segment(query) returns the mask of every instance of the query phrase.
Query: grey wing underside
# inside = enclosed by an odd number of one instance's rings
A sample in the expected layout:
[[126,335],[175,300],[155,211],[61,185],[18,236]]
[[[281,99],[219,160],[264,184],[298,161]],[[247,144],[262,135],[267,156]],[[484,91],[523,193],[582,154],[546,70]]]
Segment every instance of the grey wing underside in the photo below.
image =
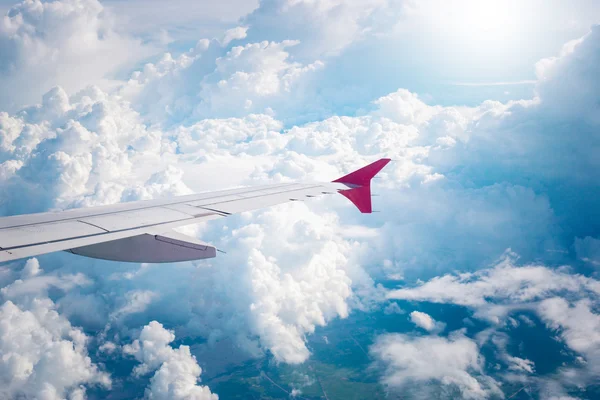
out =
[[0,262],[8,261],[67,249],[75,254],[118,261],[147,262],[172,262],[214,257],[216,249],[210,245],[172,231],[173,228],[225,217],[232,214],[266,207],[278,204],[336,192],[339,185],[327,183],[287,183],[229,190],[164,199],[141,201],[89,208],[0,218]]

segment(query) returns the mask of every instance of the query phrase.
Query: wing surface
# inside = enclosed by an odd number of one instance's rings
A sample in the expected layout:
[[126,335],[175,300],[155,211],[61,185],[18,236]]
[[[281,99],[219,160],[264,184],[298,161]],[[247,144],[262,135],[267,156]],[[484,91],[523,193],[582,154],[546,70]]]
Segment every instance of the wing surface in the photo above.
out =
[[310,197],[339,192],[353,202],[361,212],[371,213],[370,180],[390,159],[383,159],[330,183],[286,183],[234,189],[162,199],[133,202],[71,210],[14,216],[0,218],[0,263],[56,251],[67,250],[75,254],[111,260],[139,262],[170,262],[215,257],[215,248],[193,238],[182,239],[181,235],[170,230],[173,228],[225,217],[232,214],[253,210],[287,202],[303,200]]
[[12,260],[62,250],[67,250],[154,232],[168,231],[172,228],[224,217],[236,213],[257,209],[321,194],[336,192],[327,184],[299,184],[293,183],[238,189],[164,199],[132,202],[113,205],[10,217],[0,218],[0,262]]

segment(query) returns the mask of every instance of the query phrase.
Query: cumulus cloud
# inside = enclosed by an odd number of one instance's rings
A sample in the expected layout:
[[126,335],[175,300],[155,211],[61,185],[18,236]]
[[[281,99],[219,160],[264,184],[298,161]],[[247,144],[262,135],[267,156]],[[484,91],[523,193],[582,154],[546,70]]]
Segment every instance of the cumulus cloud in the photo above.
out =
[[[158,160],[174,150],[167,144],[163,147],[162,139],[156,131],[148,130],[140,121],[138,116],[127,103],[105,93],[96,87],[90,87],[70,97],[58,86],[47,93],[42,104],[30,107],[15,116],[7,116],[7,125],[17,127],[18,132],[4,137],[0,160],[17,161],[19,166],[4,181],[5,187],[13,187],[15,192],[7,191],[3,193],[4,213],[15,213],[40,211],[51,208],[111,203],[136,196],[136,183],[148,178],[148,172],[141,168],[136,170],[134,158],[139,157],[148,160]],[[38,196],[35,204],[22,200]]]
[[418,311],[412,311],[409,315],[411,322],[417,326],[429,332],[438,332],[444,329],[445,324],[437,321],[432,318],[429,314]]
[[597,300],[593,302],[589,299],[583,299],[578,301],[571,305],[568,301],[563,298],[557,297],[552,297],[541,302],[538,309],[541,317],[545,320],[550,327],[559,330],[561,336],[569,347],[578,352],[585,355],[588,359],[588,362],[594,370],[595,374],[600,373],[600,314],[594,312],[594,307],[598,305]]
[[[530,187],[538,192],[546,193],[557,217],[562,221],[563,239],[571,246],[575,237],[595,236],[594,228],[600,218],[594,201],[598,194],[594,171],[598,170],[598,137],[597,102],[590,91],[598,85],[596,74],[598,52],[597,46],[600,29],[595,25],[589,33],[578,41],[568,44],[558,57],[541,61],[536,68],[539,79],[536,89],[538,96],[531,100],[506,103],[486,102],[480,108],[483,112],[470,126],[468,138],[458,141],[452,149],[437,148],[429,154],[429,163],[440,173],[453,176],[458,182],[468,183],[478,186],[489,185],[494,182],[509,182]],[[588,210],[584,217],[580,212],[581,208]],[[526,176],[516,171],[528,171]],[[570,151],[563,151],[568,144]]]
[[[516,304],[531,302],[550,297],[554,294],[568,292],[575,294],[591,292],[596,295],[600,294],[600,284],[597,280],[580,275],[555,270],[539,265],[517,266],[513,257],[509,254],[505,257],[493,268],[483,269],[476,272],[436,277],[413,288],[402,288],[388,292],[388,298],[446,303],[450,303],[474,307],[482,307],[489,304],[488,299],[494,299],[497,304],[507,303]],[[496,315],[489,315],[489,318],[494,319]]]
[[[424,398],[431,397],[439,398],[443,397],[454,398],[458,396],[469,399],[485,399],[502,394],[494,380],[483,373],[484,360],[476,343],[459,332],[455,332],[447,338],[431,336],[421,337],[412,337],[401,334],[387,334],[379,336],[369,351],[385,366],[385,373],[383,383],[395,390],[401,390],[405,393]],[[436,387],[426,384],[433,382],[449,387],[449,391],[443,392],[436,392]]]
[[115,27],[111,18],[98,0],[65,1],[61,0],[45,2],[36,0],[21,2],[12,7],[0,21],[0,85],[3,89],[0,93],[0,110],[12,111],[30,103],[37,101],[42,94],[55,85],[61,85],[71,92],[109,78],[109,74],[125,63],[130,63],[150,53],[141,42],[119,32]]
[[297,45],[297,41],[290,40],[257,42],[233,47],[224,53],[218,40],[201,40],[194,49],[174,59],[167,53],[159,63],[145,65],[143,70],[133,74],[132,78],[122,90],[127,97],[133,100],[136,107],[154,121],[169,125],[186,121],[193,122],[206,118],[223,117],[239,117],[253,113],[267,114],[290,118],[303,104],[308,92],[314,91],[314,75],[325,65],[319,60],[303,63],[290,59],[289,49]]
[[[298,104],[313,96],[311,80],[322,65],[313,58],[299,61],[303,44],[282,37],[255,43],[251,24],[244,44],[223,48],[217,40],[200,40],[194,49],[179,56],[168,55],[138,71],[122,89],[113,94],[92,86],[72,95],[58,86],[45,94],[40,104],[16,113],[0,113],[0,154],[1,214],[68,208],[183,194],[193,190],[260,182],[334,178],[383,155],[398,160],[381,173],[376,204],[386,212],[363,219],[342,198],[316,201],[310,205],[292,204],[218,221],[198,228],[194,233],[228,251],[215,260],[159,268],[98,262],[63,255],[48,256],[55,271],[46,276],[32,260],[19,276],[8,273],[3,294],[14,302],[59,288],[55,305],[65,316],[89,329],[102,330],[111,315],[116,322],[108,328],[105,352],[114,352],[122,337],[155,318],[176,330],[178,338],[204,338],[203,351],[227,339],[253,358],[269,352],[280,362],[301,363],[311,355],[305,339],[319,327],[383,298],[372,277],[403,276],[410,282],[418,272],[423,279],[453,269],[475,270],[510,247],[526,260],[563,260],[574,242],[577,256],[586,263],[595,259],[594,207],[578,207],[577,198],[593,199],[594,189],[584,191],[587,196],[560,196],[557,191],[579,189],[594,179],[596,123],[591,112],[579,121],[575,112],[553,113],[553,87],[573,72],[584,82],[590,75],[574,67],[576,60],[593,60],[595,30],[547,66],[542,66],[538,99],[504,104],[488,101],[474,108],[430,106],[415,94],[402,89],[374,100],[372,111],[359,116],[332,116],[286,129],[286,112],[296,113]],[[580,298],[598,294],[598,282],[566,269],[553,269],[527,262],[521,268],[510,256],[492,268],[472,273],[445,275],[391,292],[390,298],[460,304],[475,309],[477,317],[500,323],[512,308],[534,309],[574,348],[592,358],[593,352],[579,344],[593,326],[577,331],[565,310],[574,310],[593,319],[594,307]],[[478,348],[465,336],[413,338],[400,335],[386,340],[375,352],[386,357],[391,386],[410,387],[409,381],[435,381],[474,398],[488,397],[496,385],[483,374]],[[159,397],[197,392],[199,369],[187,349],[171,349],[172,333],[148,324],[148,343],[159,343],[157,354],[140,339],[127,349],[142,363],[139,371],[155,372],[147,392]],[[441,368],[427,373],[425,361],[415,361],[400,353],[418,355],[430,345],[441,350],[424,360],[441,363]],[[345,12],[356,6],[319,2],[296,2],[300,8]],[[506,358],[514,370],[526,372],[534,367],[522,357]],[[585,134],[572,140],[553,129],[572,125]],[[564,149],[568,142],[583,157],[573,161]],[[568,304],[547,303],[544,309],[535,307],[558,295]],[[423,374],[418,377],[405,372],[413,362]],[[454,369],[448,355],[465,352]],[[385,312],[400,313],[399,305],[392,303]],[[244,36],[239,29],[229,33],[229,39]],[[581,221],[581,209],[589,210],[586,224]],[[182,370],[170,360],[181,360]],[[76,275],[85,268],[86,276]]]
[[291,363],[303,363],[310,354],[305,342],[305,336],[335,317],[344,317],[348,316],[352,292],[352,285],[364,285],[368,289],[372,284],[369,278],[362,275],[360,268],[345,255],[349,250],[350,243],[339,240],[327,222],[328,218],[310,211],[305,205],[293,204],[288,206],[266,211],[254,216],[256,224],[244,219],[225,223],[225,230],[218,224],[211,224],[203,237],[212,236],[209,230],[221,231],[219,241],[228,254],[219,260],[220,268],[205,271],[195,278],[194,290],[195,296],[192,317],[185,330],[187,334],[208,337],[210,344],[233,335],[248,353],[256,356],[256,351],[270,350],[276,360]]
[[44,274],[36,258],[28,259],[21,272],[19,279],[15,279],[9,284],[0,289],[0,293],[4,299],[35,299],[41,296],[46,296],[49,290],[53,288],[66,292],[75,287],[88,285],[92,283],[83,273],[69,274]]
[[[353,284],[371,285],[371,281],[357,264],[344,255],[352,242],[337,237],[337,229],[323,222],[336,220],[333,216],[325,218],[302,205],[291,205],[277,210],[266,211],[258,215],[261,225],[248,225],[248,217],[218,224],[205,231],[205,239],[213,239],[230,254],[221,261],[230,267],[210,270],[203,279],[190,280],[193,269],[183,269],[171,288],[167,287],[163,278],[156,274],[129,274],[129,283],[116,292],[115,281],[126,277],[96,270],[94,274],[96,295],[82,288],[79,293],[71,293],[59,301],[62,311],[81,322],[98,328],[100,321],[87,315],[86,309],[95,309],[94,315],[120,317],[134,313],[142,315],[151,300],[154,306],[146,314],[166,314],[176,322],[189,321],[183,331],[212,338],[230,335],[238,338],[253,355],[258,347],[270,351],[281,361],[302,362],[310,355],[303,339],[317,327],[338,316],[347,317]],[[94,87],[73,96],[68,96],[60,89],[51,90],[43,104],[32,108],[17,117],[22,130],[33,131],[38,127],[51,127],[45,134],[31,138],[30,142],[12,141],[4,156],[22,160],[23,164],[6,182],[16,190],[4,193],[5,212],[33,211],[37,208],[81,206],[188,193],[182,170],[168,162],[177,159],[175,144],[179,147],[180,157],[223,156],[227,161],[237,154],[267,154],[283,150],[285,141],[278,132],[280,123],[269,116],[251,116],[243,119],[207,120],[175,132],[176,143],[171,145],[140,122],[138,114],[130,109],[126,103]],[[181,294],[182,290],[201,294],[193,296],[197,305],[193,312],[185,304],[177,313],[165,313],[166,305],[179,301],[190,304]],[[23,191],[41,175],[46,177],[35,204],[24,202]],[[155,279],[160,288],[160,299],[147,290],[148,279]],[[291,169],[278,168],[285,174],[298,169],[293,161],[284,163]],[[313,257],[291,257],[301,248]],[[256,179],[272,180],[259,169]],[[70,268],[87,263],[79,259],[70,263]],[[21,283],[17,282],[3,291],[15,291]],[[231,291],[232,287],[245,288],[242,295]],[[108,301],[100,295],[104,291],[112,293]],[[230,315],[228,323],[222,324],[222,315]],[[47,277],[37,285],[51,285]],[[199,144],[195,134],[207,138]],[[276,161],[266,157],[265,167]],[[210,174],[202,179],[210,182]]]
[[118,318],[122,318],[130,314],[142,312],[159,296],[159,294],[149,290],[135,290],[126,293],[124,304],[113,312],[112,312],[110,317],[115,319]]
[[[588,34],[583,37],[570,42],[564,45],[560,55],[539,61],[536,65],[536,74],[539,81],[536,91],[541,99],[543,106],[548,108],[557,118],[581,118],[589,124],[596,126],[600,125],[600,109],[596,101],[599,82],[593,77],[598,71],[597,64],[599,60],[600,48],[597,40],[600,35],[600,25],[594,25]],[[582,139],[587,132],[579,132],[578,139]],[[587,163],[593,160],[582,160]],[[570,101],[564,102],[567,97]]]
[[81,329],[72,326],[66,318],[58,313],[56,305],[45,295],[50,285],[65,291],[87,282],[82,274],[67,276],[53,276],[44,274],[39,265],[37,259],[30,259],[21,272],[21,278],[2,289],[3,303],[0,307],[0,351],[3,355],[0,365],[1,397],[12,398],[42,398],[47,399],[84,398],[86,387],[95,386],[110,388],[111,380],[108,374],[102,371],[95,365],[87,354],[88,338]]
[[353,42],[369,35],[389,29],[403,10],[400,2],[381,0],[361,0],[350,2],[338,0],[329,1],[295,0],[276,1],[272,0],[261,1],[261,6],[242,20],[249,25],[249,37],[253,40],[263,40],[267,37],[279,39],[292,39],[301,41],[302,46],[299,50],[299,55],[303,57],[318,57],[324,55],[336,55]]
[[233,41],[236,40],[244,39],[247,35],[247,27],[243,27],[239,26],[241,27],[236,27],[228,30],[224,33],[223,37],[220,41],[220,42],[222,46],[226,46]]
[[[47,186],[53,190],[38,207],[68,207],[185,193],[184,174],[197,168],[197,164],[186,165],[191,159],[201,162],[200,168],[206,168],[220,156],[219,165],[235,165],[243,156],[257,164],[245,169],[246,182],[279,179],[322,179],[324,166],[333,177],[366,163],[365,154],[372,158],[389,154],[400,160],[382,175],[384,190],[383,206],[397,212],[390,218],[372,220],[375,227],[385,224],[380,234],[365,240],[372,245],[360,247],[354,262],[364,260],[395,259],[394,268],[410,267],[409,260],[438,265],[444,259],[446,269],[457,260],[448,260],[448,250],[439,253],[438,246],[447,246],[461,261],[482,259],[515,243],[527,251],[533,243],[544,242],[553,232],[552,210],[546,198],[527,188],[505,184],[466,191],[432,178],[439,175],[424,160],[431,148],[414,142],[423,137],[439,137],[449,124],[457,127],[446,142],[433,144],[434,148],[447,148],[465,135],[466,119],[486,114],[486,104],[477,110],[431,107],[409,93],[398,91],[377,101],[378,110],[363,117],[337,117],[293,128],[281,134],[282,123],[272,116],[255,115],[239,118],[205,120],[167,132],[174,143],[144,124],[142,116],[119,98],[93,88],[71,97],[57,88],[47,95],[43,104],[16,116],[9,116],[11,129],[33,133],[28,141],[15,140],[15,133],[7,133],[6,158],[24,163],[8,180],[18,188],[31,181],[42,171],[48,175]],[[278,359],[299,362],[309,356],[302,337],[333,317],[346,315],[352,287],[370,280],[363,270],[350,263],[335,250],[350,246],[355,238],[335,236],[344,229],[308,231],[307,253],[323,248],[323,273],[329,278],[320,283],[302,277],[312,266],[308,263],[292,263],[291,275],[284,268],[298,249],[287,245],[288,253],[282,254],[268,244],[278,237],[293,241],[297,231],[282,234],[280,218],[286,221],[285,212],[264,212],[259,219],[266,229],[242,227],[246,222],[242,219],[218,233],[228,223],[218,224],[203,231],[204,236],[239,250],[235,257],[245,269],[235,277],[252,280],[252,296],[232,303],[233,310],[240,310],[249,303],[256,307],[237,315],[225,324],[204,316],[214,314],[196,310],[198,317],[210,321],[205,325],[191,322],[186,330],[211,337],[230,334],[250,320],[248,336],[257,334],[261,345],[277,354]],[[311,297],[297,294],[295,287],[314,287],[317,294],[327,284],[335,285],[331,296],[309,307],[310,312],[293,314],[298,317],[290,323],[287,309],[269,305],[288,302],[301,309]],[[201,280],[201,284],[211,288],[199,304],[218,304],[223,292],[228,299],[235,297],[220,286],[232,276],[214,273]],[[287,226],[306,231],[304,220],[316,224],[322,217],[303,209]],[[253,278],[253,274],[274,280],[273,300],[257,289],[263,280]],[[24,206],[17,195],[8,195],[13,212]],[[258,46],[244,46],[230,52],[230,60]],[[478,236],[484,245],[472,247],[472,236]],[[402,187],[405,195],[400,200],[392,194]],[[330,247],[323,247],[324,237],[331,237]],[[234,73],[239,67],[226,68],[222,71]],[[138,168],[153,161],[153,168]],[[131,287],[126,290],[144,290],[144,287]],[[455,240],[447,240],[451,230]],[[330,164],[340,165],[341,169],[331,168]],[[208,175],[199,180],[210,181]],[[250,242],[249,237],[261,238]]]
[[[535,373],[533,361],[510,355],[506,350],[509,337],[505,334],[497,332],[503,322],[510,322],[509,314],[519,310],[534,311],[550,329],[555,330],[569,348],[585,357],[586,363],[579,368],[577,383],[572,377],[573,373],[568,370],[559,373],[555,379],[567,385],[584,385],[597,377],[600,366],[598,327],[600,316],[595,312],[600,296],[600,282],[595,279],[539,265],[535,266],[515,266],[509,256],[493,268],[485,269],[472,273],[436,277],[415,287],[394,290],[387,294],[389,298],[456,304],[468,307],[475,311],[475,317],[493,322],[496,326],[480,333],[477,338],[482,344],[489,340],[497,346],[500,358],[507,364],[509,370],[524,373]],[[429,321],[425,318],[420,318],[425,325]]]
[[146,399],[184,399],[207,400],[217,400],[218,396],[212,393],[208,387],[198,385],[200,375],[202,371],[188,346],[182,345],[174,350],[169,344],[175,340],[173,332],[166,329],[158,322],[152,321],[142,329],[139,338],[130,345],[123,346],[123,353],[134,356],[141,364],[135,367],[134,374],[142,375],[155,371],[146,390]]

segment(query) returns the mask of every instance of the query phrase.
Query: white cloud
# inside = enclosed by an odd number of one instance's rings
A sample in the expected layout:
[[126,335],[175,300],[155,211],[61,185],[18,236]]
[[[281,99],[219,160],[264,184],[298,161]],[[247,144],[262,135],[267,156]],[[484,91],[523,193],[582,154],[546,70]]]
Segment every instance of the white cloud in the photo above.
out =
[[[594,77],[595,65],[598,61],[600,48],[597,40],[600,35],[600,25],[594,25],[588,34],[581,38],[565,44],[559,56],[541,60],[536,65],[536,74],[539,81],[536,90],[542,100],[542,104],[557,116],[564,118],[582,118],[587,122],[594,125],[600,124],[600,109],[595,101],[600,83]],[[569,76],[568,81],[562,78]],[[565,101],[566,97],[570,101]]]
[[270,108],[284,112],[294,108],[303,99],[296,97],[303,92],[310,81],[312,74],[322,68],[324,64],[319,61],[304,65],[289,60],[288,48],[295,46],[298,42],[291,41],[273,42],[263,41],[263,42],[234,47],[224,56],[216,60],[216,69],[204,78],[200,84],[200,89],[197,95],[199,100],[198,105],[194,106],[193,117],[199,119],[211,116],[239,116],[254,112],[264,113]]
[[512,356],[507,356],[506,360],[509,364],[509,370],[521,371],[530,373],[534,373],[534,363],[530,360]]
[[124,303],[110,315],[111,319],[122,318],[130,314],[142,312],[156,299],[159,297],[159,294],[149,290],[136,290],[125,293]]
[[588,363],[594,370],[595,375],[600,373],[600,314],[593,312],[598,302],[593,302],[589,299],[583,299],[576,302],[572,305],[564,298],[554,297],[545,300],[539,304],[538,311],[540,315],[551,328],[559,330],[561,336],[570,348],[584,355],[588,358]]
[[222,46],[226,46],[233,41],[236,40],[244,39],[247,35],[247,27],[243,27],[239,26],[241,27],[236,27],[228,30],[224,33],[223,37],[220,41],[220,42]]
[[[148,178],[144,164],[138,163],[136,168],[136,160],[156,161],[174,151],[173,147],[163,142],[158,132],[146,129],[127,103],[107,94],[95,87],[90,87],[70,97],[60,88],[53,89],[44,96],[44,102],[40,105],[28,108],[14,119],[19,133],[8,137],[3,146],[6,150],[0,157],[12,159],[19,162],[19,167],[7,178],[5,186],[14,188],[13,192],[7,191],[2,194],[5,213],[31,212],[54,207],[82,206],[114,202],[137,195],[144,196],[135,185]],[[38,189],[36,205],[22,200],[34,197],[31,185],[39,179],[43,182]],[[163,185],[159,190],[185,192],[185,188]],[[158,165],[166,168],[165,164],[158,161]],[[146,190],[152,190],[152,182]]]
[[[555,330],[569,348],[583,355],[587,362],[575,369],[558,370],[556,380],[566,385],[584,386],[597,377],[600,370],[600,316],[595,312],[600,296],[600,284],[598,280],[570,273],[566,270],[554,270],[540,265],[518,267],[508,256],[495,267],[471,273],[436,277],[413,288],[405,288],[391,291],[387,297],[417,301],[426,301],[464,305],[475,310],[475,317],[495,322],[497,326],[478,333],[479,342],[484,343],[490,340],[498,347],[500,357],[507,365],[509,370],[531,374],[535,372],[533,361],[509,355],[506,350],[509,337],[496,331],[514,310],[527,310],[537,313],[550,329]],[[426,326],[428,321],[426,318],[418,318]],[[522,319],[526,322],[530,319]]]
[[111,383],[108,374],[100,371],[87,355],[86,350],[87,337],[80,329],[72,327],[68,320],[58,314],[52,301],[46,298],[37,298],[32,300],[27,308],[21,307],[11,301],[4,302],[0,309],[0,352],[3,356],[0,362],[0,379],[2,383],[0,390],[0,397],[9,398],[26,398],[63,399],[66,395],[76,398],[85,392],[81,385],[100,385],[109,388]]
[[258,7],[258,0],[229,0],[217,2],[206,0],[172,0],[167,3],[160,0],[130,0],[126,2],[118,0],[103,0],[103,5],[115,16],[117,25],[126,26],[128,31],[144,37],[151,36],[157,31],[167,32],[177,41],[192,40],[209,35],[216,35],[222,31],[224,27],[234,24],[241,18],[251,12]]
[[443,330],[446,324],[434,320],[429,314],[418,311],[412,311],[409,315],[411,322],[417,326],[429,332],[438,332]]
[[21,272],[21,279],[27,279],[35,276],[41,273],[42,271],[40,267],[39,262],[36,258],[31,258],[26,261],[26,262]]
[[[469,399],[485,399],[501,393],[496,382],[483,373],[484,360],[476,343],[459,332],[454,332],[450,337],[444,338],[435,336],[415,337],[399,334],[387,334],[377,337],[375,343],[369,351],[385,366],[385,373],[383,383],[406,394],[436,397],[444,396],[456,398],[458,396]],[[428,392],[437,390],[433,386],[426,384],[433,381],[448,387],[450,391],[442,392]]]
[[455,275],[446,275],[434,278],[416,287],[393,290],[388,293],[388,298],[399,299],[451,303],[482,309],[478,316],[497,320],[498,316],[493,314],[486,315],[488,305],[492,307],[488,300],[493,298],[496,304],[520,304],[540,300],[561,292],[582,293],[592,292],[600,295],[600,282],[584,276],[569,273],[565,271],[558,271],[539,265],[516,266],[514,257],[508,254],[493,268],[483,269],[474,273],[466,273]]
[[[248,216],[213,224],[205,229],[205,239],[212,239],[229,253],[218,262],[231,266],[212,270],[201,279],[189,280],[193,270],[181,269],[181,279],[164,279],[155,271],[128,275],[130,283],[115,288],[115,275],[99,268],[91,270],[87,260],[79,259],[70,262],[70,269],[86,268],[95,278],[95,293],[88,293],[82,288],[58,300],[61,310],[79,322],[98,329],[102,318],[130,313],[159,315],[174,302],[184,302],[182,308],[167,315],[185,326],[181,330],[214,338],[230,335],[256,355],[257,343],[284,362],[303,362],[309,354],[304,337],[334,317],[347,316],[350,302],[361,302],[352,298],[352,285],[363,285],[367,288],[361,298],[369,294],[370,279],[355,262],[344,255],[353,239],[338,238],[335,217],[319,215],[303,205],[290,205],[256,214],[261,225],[248,225]],[[207,120],[175,132],[182,155],[175,155],[175,148],[153,131],[148,130],[126,103],[94,87],[70,97],[60,89],[55,89],[46,96],[45,103],[18,117],[22,132],[37,132],[38,127],[52,127],[44,135],[32,136],[26,143],[15,139],[6,155],[23,161],[23,165],[6,183],[17,190],[3,193],[6,212],[33,211],[42,207],[63,207],[91,205],[136,199],[188,193],[181,167],[187,157],[221,156],[228,166],[238,154],[255,154],[264,160],[254,166],[254,177],[240,176],[232,185],[247,180],[273,179],[266,175],[275,165],[280,177],[294,173],[319,172],[309,158],[293,156],[280,165],[272,153],[284,151],[286,138],[279,133],[280,123],[271,117],[251,116],[243,119]],[[44,184],[35,203],[24,202],[24,188],[43,175]],[[51,277],[34,277],[26,285],[56,286]],[[201,293],[192,297],[198,306],[191,312],[181,292]],[[8,293],[26,289],[19,281],[3,290]],[[161,297],[147,296],[149,284],[160,288]],[[194,182],[198,186],[215,179],[209,174]],[[232,291],[232,287],[244,287],[244,295]],[[192,163],[188,165],[193,177],[199,176]],[[223,325],[220,315],[229,315],[230,321]],[[301,248],[308,257],[293,256]],[[128,298],[126,293],[145,294]],[[154,303],[152,309],[145,309],[150,300]],[[67,289],[64,279],[56,282]]]
[[[50,256],[56,271],[44,276],[31,261],[20,279],[3,289],[5,296],[31,297],[55,287],[71,293],[58,295],[57,306],[69,319],[100,330],[111,315],[136,313],[135,323],[123,317],[110,328],[121,334],[155,318],[174,328],[179,336],[207,338],[206,349],[222,340],[230,340],[253,357],[269,350],[278,361],[300,363],[310,357],[305,338],[330,320],[347,316],[353,308],[365,309],[381,297],[370,276],[404,276],[409,283],[416,270],[423,277],[457,268],[472,270],[511,246],[527,260],[550,258],[550,250],[560,252],[570,247],[575,236],[585,238],[574,246],[580,258],[594,259],[595,233],[574,223],[566,233],[560,227],[576,218],[571,201],[545,192],[557,176],[574,176],[574,181],[588,182],[595,169],[575,168],[545,147],[563,149],[567,139],[588,159],[595,150],[566,135],[546,135],[549,127],[573,124],[571,114],[556,114],[558,119],[545,123],[551,90],[540,90],[541,100],[503,104],[488,101],[476,108],[430,106],[414,94],[401,89],[375,101],[373,112],[357,117],[337,116],[283,130],[281,111],[296,111],[297,104],[315,95],[302,96],[319,64],[298,61],[293,52],[301,45],[281,40],[246,44],[228,50],[206,39],[180,57],[167,56],[134,75],[128,85],[139,91],[136,96],[126,92],[110,93],[92,87],[70,96],[61,87],[50,90],[40,104],[16,114],[0,113],[0,179],[4,189],[0,200],[3,214],[92,205],[186,193],[195,190],[263,181],[333,178],[383,155],[398,160],[382,173],[376,189],[384,195],[374,200],[386,212],[363,220],[342,198],[316,201],[309,206],[294,204],[234,217],[199,227],[196,233],[228,252],[214,260],[159,268],[104,263],[58,255]],[[566,293],[575,297],[599,291],[597,281],[563,270],[530,263],[518,268],[510,257],[493,268],[473,273],[441,276],[415,288],[405,287],[390,294],[395,298],[457,303],[477,309],[477,316],[500,322],[507,312]],[[183,374],[186,388],[196,387],[196,370],[186,352],[169,348],[169,336],[160,343],[165,354],[175,352],[183,359],[184,372],[146,360],[158,374],[149,391],[166,394],[163,383]],[[491,386],[478,369],[477,355],[461,363],[462,372],[451,376],[451,381],[471,396],[484,395]],[[580,335],[563,316],[552,314],[545,321],[555,323],[568,343]],[[440,346],[465,347],[471,356],[476,354],[466,338],[439,339]],[[529,360],[513,357],[509,365],[526,372]],[[401,345],[420,349],[426,344],[402,336]],[[567,54],[570,60],[586,56],[584,45]],[[543,84],[561,80],[564,71],[548,77]],[[84,268],[93,286],[76,274]],[[445,372],[433,372],[429,379],[442,380]],[[596,129],[584,131],[593,140]],[[352,227],[367,225],[360,233]],[[237,118],[218,119],[221,114]]]
[[166,54],[158,63],[146,64],[143,70],[134,73],[128,83],[120,90],[149,120],[168,126],[183,122],[196,122],[205,118],[240,117],[254,113],[275,114],[291,118],[298,107],[303,107],[306,97],[315,90],[314,79],[316,73],[325,65],[319,60],[301,63],[290,58],[289,50],[299,43],[291,40],[273,41],[264,41],[237,46],[227,50],[222,47],[218,40],[203,40],[199,41],[196,47],[174,59],[170,54]]
[[285,39],[301,40],[302,45],[298,52],[300,57],[315,57],[336,55],[352,43],[366,36],[390,29],[397,20],[397,16],[402,13],[402,8],[397,6],[399,2],[380,0],[358,0],[350,2],[339,0],[293,0],[275,1],[270,0],[262,2],[260,7],[242,20],[249,25],[249,36],[254,40],[263,40],[267,37],[274,37],[278,40]]
[[432,330],[435,325],[435,321],[427,314],[422,312],[416,311],[410,312],[410,320],[416,325],[428,331]]
[[21,273],[21,278],[15,280],[10,284],[0,289],[0,293],[4,299],[37,299],[40,295],[45,296],[50,288],[55,288],[66,292],[75,287],[88,285],[92,282],[82,273],[58,275],[52,275],[44,274],[36,258],[32,258],[27,261]]
[[210,231],[219,232],[221,247],[227,251],[227,255],[219,259],[219,268],[205,270],[196,277],[193,288],[195,308],[185,331],[193,336],[201,335],[213,343],[226,337],[235,337],[246,352],[256,355],[257,347],[270,351],[279,362],[303,363],[310,354],[305,342],[306,335],[313,333],[316,327],[324,325],[332,318],[348,316],[353,285],[370,287],[372,282],[361,274],[361,269],[345,255],[349,252],[349,244],[338,239],[328,221],[330,217],[312,212],[303,204],[290,204],[253,215],[254,224],[245,218],[210,225],[203,237],[212,236]]
[[398,91],[389,94],[378,99],[374,103],[380,108],[374,114],[386,117],[398,123],[409,125],[421,125],[430,119],[441,110],[441,107],[431,107],[426,104],[415,94],[405,89],[399,89]]
[[139,41],[117,32],[109,14],[97,0],[78,0],[72,1],[60,0],[48,2],[36,0],[22,2],[14,6],[0,22],[0,85],[3,89],[0,93],[0,110],[13,110],[38,100],[41,95],[57,84],[65,87],[67,91],[72,92],[93,83],[99,83],[109,78],[109,74],[124,64],[133,62],[140,58],[149,54],[148,49]]
[[208,387],[198,385],[199,378],[202,371],[188,346],[182,345],[177,349],[173,349],[168,344],[175,340],[174,333],[166,329],[158,322],[152,321],[142,329],[139,338],[130,345],[123,346],[123,352],[136,358],[141,364],[134,369],[135,375],[143,375],[155,371],[146,390],[146,398],[151,399],[184,399],[207,400],[217,400],[218,396],[212,393]]

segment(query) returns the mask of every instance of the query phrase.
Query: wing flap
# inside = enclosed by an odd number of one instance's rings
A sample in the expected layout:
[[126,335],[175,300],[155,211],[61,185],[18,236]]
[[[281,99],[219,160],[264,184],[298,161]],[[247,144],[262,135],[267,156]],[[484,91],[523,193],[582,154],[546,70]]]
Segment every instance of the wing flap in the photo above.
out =
[[216,257],[216,248],[195,238],[174,232],[169,232],[160,235],[144,234],[96,244],[70,249],[69,251],[75,254],[93,258],[124,262],[142,262],[159,263],[189,261]]
[[104,233],[87,236],[76,237],[69,239],[62,239],[54,240],[43,243],[33,243],[18,247],[8,248],[3,248],[0,252],[0,262],[4,262],[58,251],[66,250],[129,237],[140,235],[150,232],[166,232],[173,228],[208,221],[213,219],[222,218],[222,215],[214,212],[206,212],[205,214],[194,218],[184,220],[120,231],[112,232],[101,231]]

